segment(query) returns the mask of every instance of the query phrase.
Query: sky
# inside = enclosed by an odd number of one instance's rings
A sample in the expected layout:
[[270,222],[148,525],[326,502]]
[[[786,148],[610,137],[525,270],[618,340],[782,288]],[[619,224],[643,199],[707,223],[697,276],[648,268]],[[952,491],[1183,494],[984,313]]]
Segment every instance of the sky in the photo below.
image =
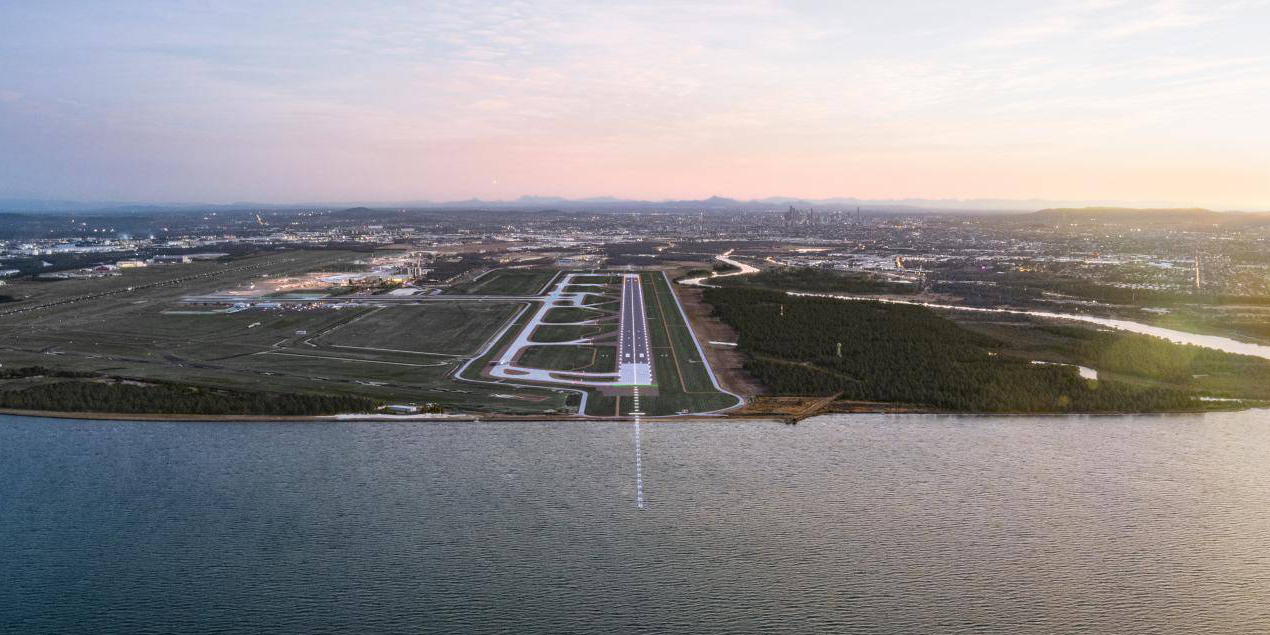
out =
[[1163,202],[1270,210],[1270,0],[820,1],[383,1],[157,2],[0,1],[0,197],[125,201],[273,202],[509,199],[524,195],[658,199],[729,197],[989,198]]

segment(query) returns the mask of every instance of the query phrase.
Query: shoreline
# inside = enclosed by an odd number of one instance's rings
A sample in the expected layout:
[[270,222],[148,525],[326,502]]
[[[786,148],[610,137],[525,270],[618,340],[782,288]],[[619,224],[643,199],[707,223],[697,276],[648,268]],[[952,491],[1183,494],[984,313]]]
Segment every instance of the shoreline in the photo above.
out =
[[[22,417],[96,421],[160,422],[183,423],[345,423],[380,422],[421,423],[471,423],[486,422],[505,423],[528,422],[635,422],[635,417],[590,417],[547,415],[481,415],[477,414],[405,415],[359,414],[315,415],[311,416],[203,414],[124,413],[45,411],[0,408],[0,415]],[[791,421],[790,415],[778,413],[726,414],[712,416],[692,415],[639,418],[643,423],[666,422],[684,423],[689,422],[711,423],[745,421],[757,421],[793,424],[815,417],[837,415],[907,415],[981,417],[1101,417],[1195,415],[1263,410],[1270,410],[1270,405],[1226,409],[1171,411],[1110,412],[965,412],[892,408],[825,410]]]

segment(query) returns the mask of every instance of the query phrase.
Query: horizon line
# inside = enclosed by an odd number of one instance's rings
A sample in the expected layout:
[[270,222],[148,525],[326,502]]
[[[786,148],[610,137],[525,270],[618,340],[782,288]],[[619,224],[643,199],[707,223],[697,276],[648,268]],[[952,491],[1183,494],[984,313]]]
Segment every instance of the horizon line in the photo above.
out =
[[[1203,209],[1216,212],[1270,212],[1270,205],[1208,205],[1194,202],[1137,200],[1010,198],[979,197],[973,198],[892,198],[872,199],[849,196],[807,197],[777,195],[755,198],[737,198],[715,194],[702,198],[629,198],[606,195],[575,198],[550,195],[523,194],[514,198],[494,199],[473,198],[449,200],[422,199],[400,200],[370,200],[362,199],[319,201],[265,201],[237,200],[222,202],[196,201],[118,200],[97,200],[80,198],[0,196],[0,211],[14,212],[25,211],[41,212],[106,210],[115,207],[180,207],[184,208],[254,206],[293,207],[320,206],[325,207],[464,206],[487,205],[501,206],[566,204],[579,205],[592,204],[633,205],[709,204],[714,201],[724,201],[741,205],[775,204],[848,204],[940,210],[1011,212],[1023,212],[1062,207],[1111,207],[1133,209]],[[74,210],[57,210],[57,205],[72,205],[82,208]],[[39,206],[23,210],[23,205]]]

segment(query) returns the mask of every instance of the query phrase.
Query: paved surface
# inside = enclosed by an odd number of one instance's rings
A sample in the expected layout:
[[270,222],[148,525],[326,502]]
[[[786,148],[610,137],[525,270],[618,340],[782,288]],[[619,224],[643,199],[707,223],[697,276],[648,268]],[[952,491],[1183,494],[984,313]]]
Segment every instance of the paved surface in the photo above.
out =
[[619,338],[619,372],[621,384],[638,385],[650,385],[654,383],[652,375],[651,356],[642,288],[638,274],[624,274],[623,281]]
[[[586,339],[565,342],[545,343],[532,342],[529,337],[541,323],[547,312],[559,306],[584,307],[585,293],[569,293],[564,291],[569,285],[603,287],[603,285],[577,285],[572,281],[576,274],[570,273],[559,280],[546,295],[533,298],[539,303],[529,321],[517,334],[516,338],[507,348],[489,371],[490,376],[511,380],[528,381],[575,386],[617,386],[620,374],[549,370],[520,366],[515,361],[526,346],[552,346],[586,344]],[[550,323],[554,325],[568,324],[575,325],[595,324],[595,319],[569,323]]]
[[730,256],[733,250],[728,251],[715,257],[715,259],[727,264],[738,268],[738,271],[723,273],[713,272],[708,276],[680,280],[679,284],[692,286],[711,287],[715,286],[704,281],[716,278],[740,275],[747,275],[761,271],[750,265],[731,259]]

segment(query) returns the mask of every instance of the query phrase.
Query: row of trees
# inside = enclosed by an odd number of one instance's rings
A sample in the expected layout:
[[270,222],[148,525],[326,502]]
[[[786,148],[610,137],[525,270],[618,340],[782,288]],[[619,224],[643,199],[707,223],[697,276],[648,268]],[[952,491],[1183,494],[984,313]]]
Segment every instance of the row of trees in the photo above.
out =
[[372,400],[354,396],[293,394],[222,390],[175,384],[140,385],[104,382],[64,381],[14,390],[0,390],[0,407],[19,409],[77,412],[267,415],[317,415],[371,411],[378,405]]
[[10,368],[0,368],[0,380],[39,377],[57,377],[62,378],[85,377],[94,377],[94,373],[53,369],[42,366],[37,365],[33,366]]
[[[1270,305],[1270,296],[1230,295],[1208,291],[1145,289],[1122,286],[1069,277],[1057,272],[1014,272],[974,272],[967,261],[957,272],[937,276],[932,281],[932,290],[961,295],[968,300],[986,303],[1023,303],[1036,300],[1047,292],[1061,294],[1109,304],[1175,307],[1185,305]],[[986,282],[991,284],[974,284]]]
[[715,284],[734,286],[744,286],[826,293],[882,293],[903,294],[912,293],[916,290],[914,285],[886,282],[864,272],[844,272],[827,269],[803,267],[782,267],[769,269],[747,276],[739,276],[718,280]]
[[1142,388],[1116,382],[1083,380],[1072,367],[1037,364],[996,354],[997,341],[966,330],[926,308],[870,302],[848,302],[819,298],[797,298],[773,291],[736,288],[708,289],[704,298],[714,306],[716,315],[739,331],[738,348],[750,356],[746,368],[775,394],[824,395],[840,392],[848,399],[910,403],[958,411],[994,412],[1151,411],[1191,409],[1196,403],[1188,392],[1165,388]]

